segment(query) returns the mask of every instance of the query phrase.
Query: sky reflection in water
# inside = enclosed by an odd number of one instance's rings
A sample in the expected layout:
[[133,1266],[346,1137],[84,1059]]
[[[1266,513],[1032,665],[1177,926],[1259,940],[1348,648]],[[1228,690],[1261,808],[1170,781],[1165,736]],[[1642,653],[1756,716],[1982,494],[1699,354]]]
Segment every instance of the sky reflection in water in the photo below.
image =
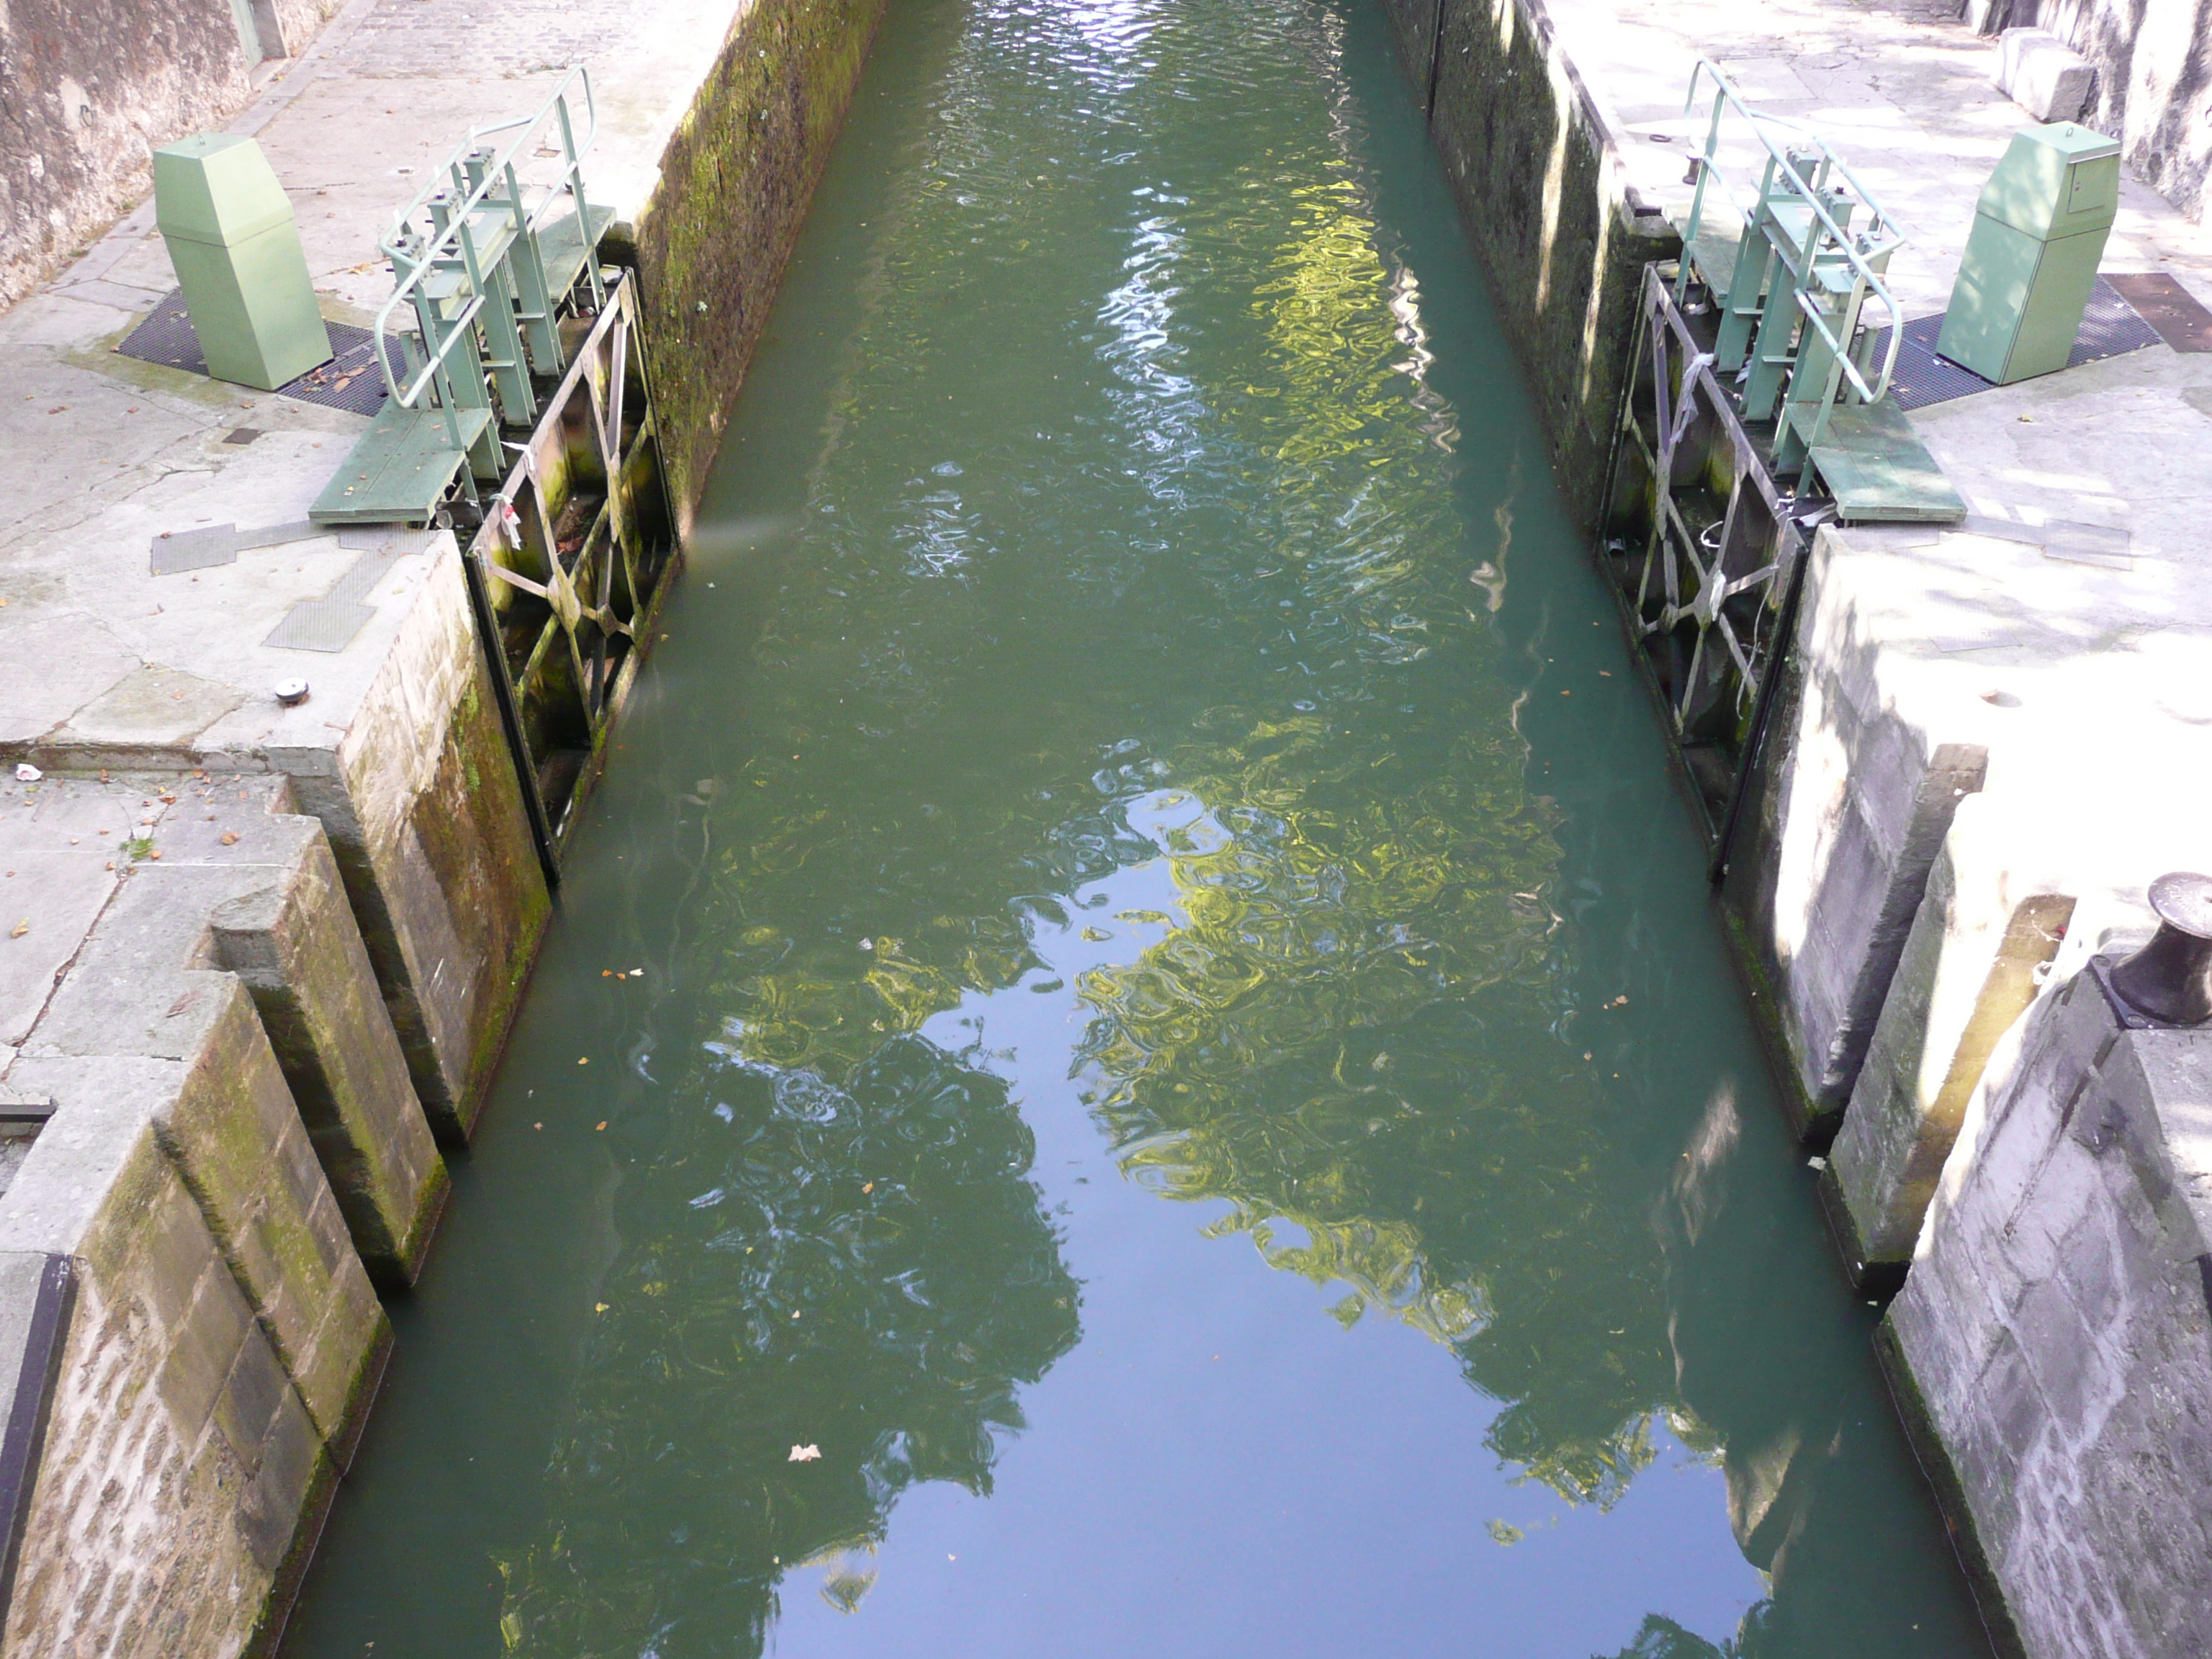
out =
[[1954,1571],[1832,1271],[1701,902],[1697,858],[1603,598],[1559,510],[1540,439],[1370,7],[1351,0],[900,0],[730,435],[677,613],[578,852],[566,906],[430,1279],[402,1318],[402,1358],[287,1647],[293,1655],[749,1656],[1106,1654],[1957,1655],[1978,1650]]

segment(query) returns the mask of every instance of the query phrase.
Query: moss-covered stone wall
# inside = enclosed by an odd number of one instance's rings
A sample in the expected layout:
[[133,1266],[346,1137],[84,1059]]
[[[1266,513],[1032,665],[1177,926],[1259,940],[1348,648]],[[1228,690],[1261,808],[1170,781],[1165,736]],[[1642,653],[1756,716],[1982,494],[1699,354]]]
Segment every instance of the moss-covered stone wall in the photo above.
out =
[[782,271],[856,86],[885,0],[758,0],[739,20],[661,160],[661,182],[635,229],[653,401],[682,534],[775,298]]
[[1528,384],[1545,420],[1562,487],[1571,511],[1586,526],[1595,520],[1626,355],[1631,351],[1637,284],[1644,264],[1677,253],[1680,238],[1628,190],[1605,126],[1573,67],[1559,47],[1540,0],[1380,0],[1394,25],[1401,52],[1461,203],[1470,239],[1493,284]]

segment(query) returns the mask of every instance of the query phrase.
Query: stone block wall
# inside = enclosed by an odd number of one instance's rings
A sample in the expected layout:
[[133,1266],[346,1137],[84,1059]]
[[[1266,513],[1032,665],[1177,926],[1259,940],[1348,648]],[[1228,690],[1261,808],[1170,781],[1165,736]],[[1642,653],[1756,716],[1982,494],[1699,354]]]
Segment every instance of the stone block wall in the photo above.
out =
[[1911,1261],[1937,1180],[1996,1045],[2033,1001],[2059,951],[2076,906],[2070,883],[2057,872],[2013,867],[2006,858],[2004,808],[1984,795],[1961,800],[1943,849],[1935,863],[1830,1158],[1823,1192],[1850,1269],[1864,1283],[1891,1283]]
[[691,515],[751,356],[778,291],[783,269],[855,88],[886,0],[758,0],[744,12],[661,159],[659,184],[633,232],[654,402],[679,532],[688,539]]
[[[0,1654],[238,1654],[276,1626],[369,1409],[392,1337],[363,1258],[398,1284],[421,1259],[447,1182],[319,823],[293,812],[281,778],[187,775],[111,782],[49,779],[10,800],[9,855],[44,854],[48,883],[104,896],[0,1073],[6,1097],[52,1111],[0,1193],[0,1266],[66,1257],[77,1286],[28,1498],[21,1507]],[[22,1274],[0,1272],[0,1296],[21,1296]],[[112,833],[118,815],[139,834]]]
[[236,983],[196,1061],[115,1057],[16,1061],[9,1085],[49,1092],[58,1108],[0,1206],[0,1251],[54,1252],[78,1262],[77,1297],[21,1540],[0,1650],[7,1655],[226,1656],[240,1652],[280,1607],[351,1447],[387,1352],[391,1334],[296,1124],[270,1123],[285,1098],[273,1058]]
[[1794,647],[1727,888],[1741,948],[1767,986],[1766,1008],[1794,1089],[1788,1102],[1801,1136],[1818,1143],[1833,1135],[1856,1080],[1958,804],[1983,787],[1988,763],[1988,732],[1967,721],[1938,730],[1899,698],[1882,647],[1881,550],[1823,528],[1811,549]]
[[[252,92],[242,37],[229,0],[13,0],[0,8],[0,308],[23,296],[147,191],[152,148],[222,123],[244,104]],[[265,55],[297,54],[335,7],[336,0],[253,0]]]
[[1960,1527],[1985,1612],[2008,1645],[2031,1659],[2179,1659],[2212,1648],[2212,1509],[2203,1496],[2212,1459],[2212,1031],[2125,1030],[2088,971],[2045,996],[2004,1043],[1946,1166],[1917,1261],[1883,1327],[1884,1353],[1923,1454]]
[[1489,276],[1551,444],[1554,466],[1571,511],[1586,526],[1596,520],[1644,264],[1677,252],[1680,239],[1661,213],[1636,198],[1625,182],[1610,131],[1554,37],[1540,0],[1385,0],[1400,46],[1461,203],[1470,240]]
[[350,724],[329,747],[270,749],[268,761],[288,776],[300,810],[317,817],[325,830],[417,1096],[441,1142],[465,1143],[517,1008],[551,908],[452,534],[441,532],[403,628]]
[[2013,0],[1989,13],[1996,24],[2035,25],[2058,35],[2096,67],[2096,88],[2084,124],[2120,139],[2126,164],[2194,220],[2203,218],[2208,173],[2212,172],[2212,4],[2204,0]]

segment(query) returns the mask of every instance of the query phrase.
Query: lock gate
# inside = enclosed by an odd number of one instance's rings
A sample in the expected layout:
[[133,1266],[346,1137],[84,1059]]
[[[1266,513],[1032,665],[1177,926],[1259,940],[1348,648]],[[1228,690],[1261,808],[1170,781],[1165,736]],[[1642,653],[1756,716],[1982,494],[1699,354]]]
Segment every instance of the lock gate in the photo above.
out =
[[1682,228],[1682,257],[1645,268],[1603,499],[1600,545],[1710,831],[1714,880],[1724,875],[1734,825],[1751,786],[1791,634],[1811,535],[1820,523],[1963,518],[1960,503],[1890,397],[1904,320],[1883,279],[1891,255],[1906,242],[1903,228],[1816,134],[1753,110],[1716,66],[1702,59],[1692,74],[1686,112],[1709,89],[1709,118],[1686,182],[1697,186]]
[[549,881],[557,884],[559,855],[661,598],[675,541],[639,327],[634,275],[603,265],[597,249],[613,211],[586,198],[581,167],[597,131],[589,72],[576,66],[531,115],[475,127],[395,222],[381,246],[396,280],[372,336],[388,395],[382,409],[309,513],[318,525],[452,525],[463,544],[465,569],[538,849]]

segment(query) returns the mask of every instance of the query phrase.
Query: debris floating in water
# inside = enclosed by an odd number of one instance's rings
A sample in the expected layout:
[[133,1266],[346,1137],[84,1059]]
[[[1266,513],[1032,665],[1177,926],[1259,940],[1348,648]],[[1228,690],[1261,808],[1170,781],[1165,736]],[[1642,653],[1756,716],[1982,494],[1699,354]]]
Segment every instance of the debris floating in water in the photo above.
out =
[[811,1444],[794,1445],[791,1449],[787,1461],[793,1462],[802,1462],[819,1460],[822,1455],[817,1445]]

